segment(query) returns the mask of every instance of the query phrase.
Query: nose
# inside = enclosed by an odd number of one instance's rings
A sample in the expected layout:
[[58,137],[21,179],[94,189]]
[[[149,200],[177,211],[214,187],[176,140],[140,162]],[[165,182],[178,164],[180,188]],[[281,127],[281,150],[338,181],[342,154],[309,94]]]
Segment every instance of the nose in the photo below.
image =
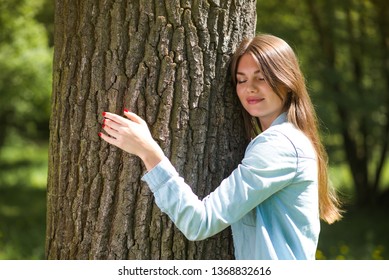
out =
[[251,93],[253,92],[257,92],[258,90],[258,88],[257,84],[253,81],[249,81],[247,87],[247,91]]

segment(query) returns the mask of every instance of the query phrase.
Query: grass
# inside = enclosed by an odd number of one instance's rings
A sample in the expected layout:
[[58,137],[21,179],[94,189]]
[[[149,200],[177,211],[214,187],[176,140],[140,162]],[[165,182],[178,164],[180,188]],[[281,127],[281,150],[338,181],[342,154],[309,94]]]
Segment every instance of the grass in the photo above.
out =
[[[45,233],[46,199],[47,157],[47,144],[20,143],[16,142],[11,146],[7,146],[2,149],[0,155],[0,259],[8,259],[15,260],[24,259],[28,260],[37,259],[44,259]],[[344,259],[355,260],[378,259],[389,260],[389,224],[387,220],[388,208],[374,209],[360,209],[349,206],[343,220],[332,225],[328,225],[323,223],[318,246],[317,259]],[[335,185],[347,185],[347,178],[344,166],[340,168],[332,168]],[[352,188],[348,188],[345,192],[349,192]]]
[[317,259],[348,260],[389,260],[389,224],[387,221],[387,215],[388,209],[383,208],[379,209],[358,209],[351,206],[344,215],[342,220],[332,225],[322,224],[321,232],[318,246],[318,250],[316,255]]
[[[376,208],[359,208],[352,203],[355,199],[354,191],[351,184],[352,180],[348,166],[344,163],[330,167],[330,175],[332,182],[337,188],[340,194],[341,200],[344,204],[345,210],[344,216],[342,220],[331,225],[322,223],[321,228],[321,232],[318,246],[318,250],[316,255],[317,259],[330,259],[335,260],[339,259],[356,260],[380,260],[382,259],[389,260],[389,224],[387,221],[387,215],[389,207],[385,205],[377,205]],[[389,173],[389,167],[387,164],[384,174]],[[385,183],[389,180],[381,180]]]

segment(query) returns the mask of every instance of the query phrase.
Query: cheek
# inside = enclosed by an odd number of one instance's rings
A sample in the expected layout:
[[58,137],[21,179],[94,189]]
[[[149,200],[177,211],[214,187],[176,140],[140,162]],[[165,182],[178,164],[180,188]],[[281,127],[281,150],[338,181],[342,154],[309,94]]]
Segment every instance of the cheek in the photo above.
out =
[[274,103],[278,105],[275,105],[280,108],[284,107],[284,102],[280,97],[275,94]]

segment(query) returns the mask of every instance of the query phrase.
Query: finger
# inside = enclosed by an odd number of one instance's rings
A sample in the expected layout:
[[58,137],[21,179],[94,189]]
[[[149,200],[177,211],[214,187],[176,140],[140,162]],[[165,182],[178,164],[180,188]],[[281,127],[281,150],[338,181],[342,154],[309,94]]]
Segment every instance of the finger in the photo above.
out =
[[98,132],[99,137],[103,139],[105,141],[110,144],[115,145],[115,143],[116,139],[109,136],[105,134],[100,132],[99,134]]
[[114,129],[109,126],[105,125],[102,126],[102,127],[109,136],[114,138],[117,139],[120,134],[118,130]]
[[[103,125],[104,126],[102,127],[107,126],[118,131],[120,128],[125,126],[124,124],[120,124],[110,119],[106,119],[108,118],[104,119]],[[126,120],[127,122],[129,121],[127,120]]]
[[140,124],[144,124],[146,122],[143,119],[136,114],[131,112],[127,110],[124,110],[124,114],[128,117],[127,118],[135,122]]
[[103,112],[102,114],[104,118],[109,119],[119,124],[125,124],[126,120],[124,117],[119,116],[119,115],[108,112]]

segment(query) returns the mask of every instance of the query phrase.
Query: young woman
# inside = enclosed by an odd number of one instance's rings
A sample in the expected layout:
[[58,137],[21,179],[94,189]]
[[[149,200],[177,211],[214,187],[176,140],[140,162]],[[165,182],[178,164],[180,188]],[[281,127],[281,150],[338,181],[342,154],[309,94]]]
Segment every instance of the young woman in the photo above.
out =
[[152,137],[145,122],[138,116],[125,110],[126,118],[110,113],[103,113],[105,119],[103,128],[107,134],[99,134],[105,141],[140,157],[149,171],[143,178],[154,194],[155,201],[162,211],[168,215],[189,240],[200,240],[211,236],[231,225],[235,250],[235,258],[240,259],[314,259],[320,230],[320,217],[329,224],[341,218],[337,199],[328,182],[326,154],[318,134],[316,115],[309,96],[294,52],[285,41],[275,36],[263,34],[243,41],[232,58],[231,65],[232,78],[238,96],[244,109],[244,117],[249,135],[253,138],[247,148],[242,162],[211,194],[201,201],[197,197],[179,175]]

